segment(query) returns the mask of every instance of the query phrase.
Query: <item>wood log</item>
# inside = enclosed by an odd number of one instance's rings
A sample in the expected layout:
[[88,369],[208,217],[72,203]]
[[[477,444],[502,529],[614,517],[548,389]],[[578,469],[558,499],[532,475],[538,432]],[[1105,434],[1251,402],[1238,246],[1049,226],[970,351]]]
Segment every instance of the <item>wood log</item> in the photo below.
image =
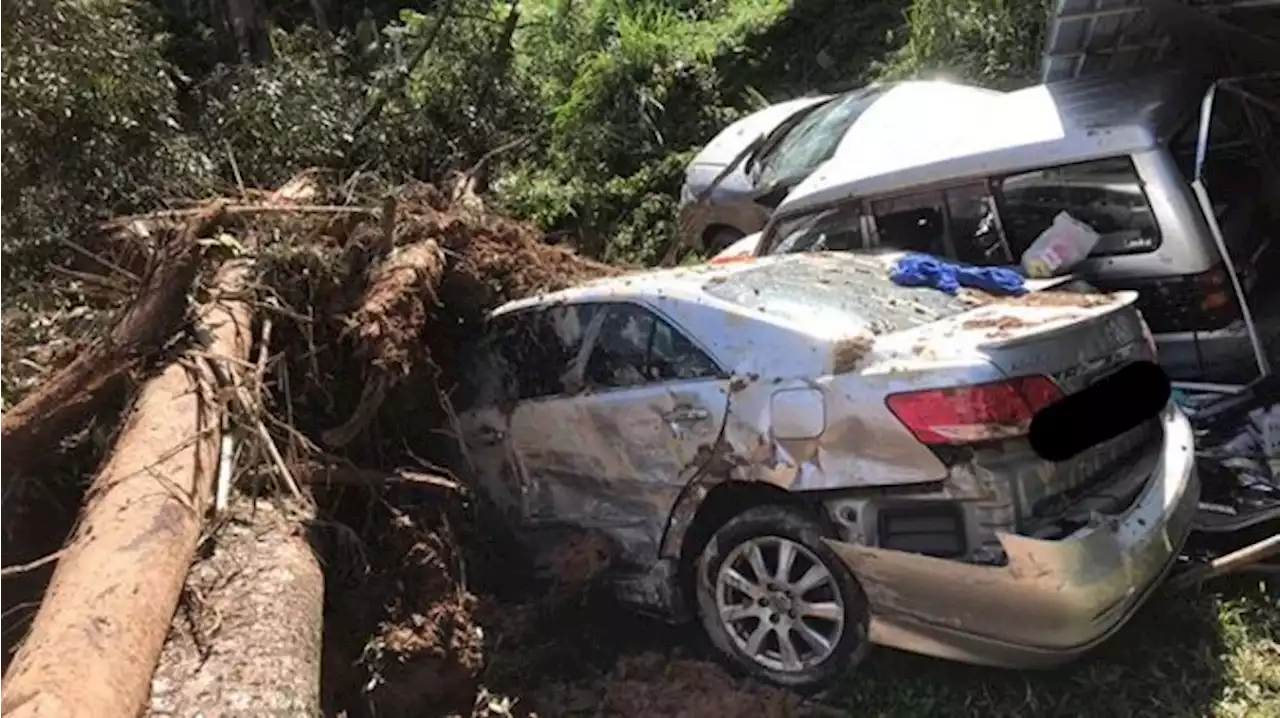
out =
[[186,307],[184,299],[199,268],[202,252],[197,240],[213,228],[223,216],[223,203],[215,202],[200,209],[188,222],[182,232],[161,249],[152,272],[146,277],[137,297],[105,338],[93,344],[68,365],[6,412],[0,420],[0,449],[3,453],[5,472],[24,472],[37,470],[46,462],[48,453],[60,440],[74,431],[110,396],[110,391],[140,359],[156,353],[178,327]]
[[[51,716],[71,718],[138,715],[147,702],[151,679],[198,542],[218,460],[220,412],[207,363],[182,357],[144,385],[111,453],[89,489],[77,529],[60,558],[40,608],[3,681],[0,712],[12,717]],[[251,273],[244,259],[226,262],[215,277],[215,295],[203,309],[197,323],[210,344],[195,351],[247,361],[251,339],[251,308],[244,300]]]
[[229,512],[230,521],[216,532],[212,554],[196,562],[188,575],[182,608],[176,613],[155,674],[147,714],[156,718],[172,716],[320,716],[320,692],[324,585],[321,567],[295,516],[307,512],[307,506],[290,505],[287,515],[270,502],[234,501]]

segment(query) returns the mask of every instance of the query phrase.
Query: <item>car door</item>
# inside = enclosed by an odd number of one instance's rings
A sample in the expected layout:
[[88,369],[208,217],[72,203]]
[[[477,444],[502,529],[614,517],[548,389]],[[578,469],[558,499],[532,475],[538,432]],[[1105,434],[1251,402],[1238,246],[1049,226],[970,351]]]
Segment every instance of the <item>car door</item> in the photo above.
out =
[[[557,403],[554,421],[563,441],[573,441],[578,466],[583,468],[567,482],[563,473],[556,483],[538,483],[532,488],[531,509],[536,517],[608,530],[615,535],[629,537],[627,548],[635,560],[655,558],[663,527],[683,487],[706,460],[725,423],[730,380],[707,352],[651,307],[629,302],[604,303],[581,369],[582,392]],[[523,432],[523,417],[516,416],[516,433]]]
[[576,397],[581,391],[581,366],[588,333],[599,306],[591,303],[570,303],[545,307],[530,313],[520,324],[521,337],[511,343],[510,359],[515,369],[516,400],[511,407],[505,440],[513,472],[523,500],[522,521],[528,525],[547,519],[546,495],[557,487],[578,485],[584,477],[597,471],[592,453],[584,450],[579,424],[573,420],[572,411]]

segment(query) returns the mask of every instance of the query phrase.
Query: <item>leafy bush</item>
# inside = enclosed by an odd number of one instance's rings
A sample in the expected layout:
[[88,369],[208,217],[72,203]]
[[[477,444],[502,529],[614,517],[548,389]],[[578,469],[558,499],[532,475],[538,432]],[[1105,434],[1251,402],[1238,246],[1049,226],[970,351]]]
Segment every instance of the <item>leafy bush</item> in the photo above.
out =
[[1046,22],[1052,0],[913,0],[907,19],[905,43],[880,66],[884,78],[893,80],[926,72],[941,72],[953,77],[997,88],[1017,87],[1035,81]]
[[3,80],[0,114],[3,136],[2,180],[4,277],[9,280],[39,272],[56,257],[57,240],[74,238],[100,212],[121,212],[163,204],[171,198],[206,191],[213,179],[212,163],[191,139],[183,135],[178,121],[174,83],[149,21],[130,0],[14,0],[5,2],[0,58]]
[[[675,206],[685,166],[698,148],[731,121],[759,105],[815,90],[824,91],[938,70],[990,84],[1023,81],[1034,73],[1048,0],[875,0],[865,3],[822,0],[436,0],[407,10],[385,0],[338,8],[317,19],[317,5],[296,0],[269,4],[270,58],[259,65],[228,63],[209,4],[169,0],[14,0],[7,2],[3,38],[3,148],[4,254],[35,253],[6,265],[5,276],[47,265],[57,240],[75,237],[96,214],[151,208],[175,198],[202,195],[233,180],[233,164],[246,184],[270,187],[308,166],[438,181],[454,171],[493,164],[496,200],[547,230],[572,234],[583,250],[618,261],[652,262],[674,236]],[[388,99],[373,121],[354,132],[374,97]],[[406,67],[419,46],[434,35],[430,50],[418,67]]]

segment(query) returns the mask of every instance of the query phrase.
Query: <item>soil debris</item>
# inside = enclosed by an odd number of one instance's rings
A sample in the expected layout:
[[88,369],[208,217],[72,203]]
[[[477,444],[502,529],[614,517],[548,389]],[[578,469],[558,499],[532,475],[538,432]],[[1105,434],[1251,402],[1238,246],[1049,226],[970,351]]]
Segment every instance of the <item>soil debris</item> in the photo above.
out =
[[875,344],[875,336],[870,332],[862,332],[855,336],[844,339],[836,343],[834,349],[833,372],[839,374],[853,370],[867,356],[872,352]]
[[962,328],[971,330],[982,329],[1009,330],[1033,326],[1036,324],[1019,317],[1005,314],[985,314],[965,320],[962,324]]

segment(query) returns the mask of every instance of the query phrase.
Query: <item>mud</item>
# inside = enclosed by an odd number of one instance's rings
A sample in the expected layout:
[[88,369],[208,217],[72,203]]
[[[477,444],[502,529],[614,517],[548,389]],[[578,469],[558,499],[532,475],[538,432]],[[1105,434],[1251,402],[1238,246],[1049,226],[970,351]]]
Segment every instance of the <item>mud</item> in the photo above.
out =
[[976,290],[964,289],[959,295],[961,300],[973,306],[997,305],[1008,306],[1094,308],[1114,303],[1117,299],[1113,295],[1096,293],[1090,294],[1077,292],[1052,290],[1028,293],[1017,297],[993,295]]
[[1009,330],[1033,326],[1035,324],[1018,317],[1006,315],[989,315],[971,318],[962,323],[962,328],[971,330],[980,329]]

